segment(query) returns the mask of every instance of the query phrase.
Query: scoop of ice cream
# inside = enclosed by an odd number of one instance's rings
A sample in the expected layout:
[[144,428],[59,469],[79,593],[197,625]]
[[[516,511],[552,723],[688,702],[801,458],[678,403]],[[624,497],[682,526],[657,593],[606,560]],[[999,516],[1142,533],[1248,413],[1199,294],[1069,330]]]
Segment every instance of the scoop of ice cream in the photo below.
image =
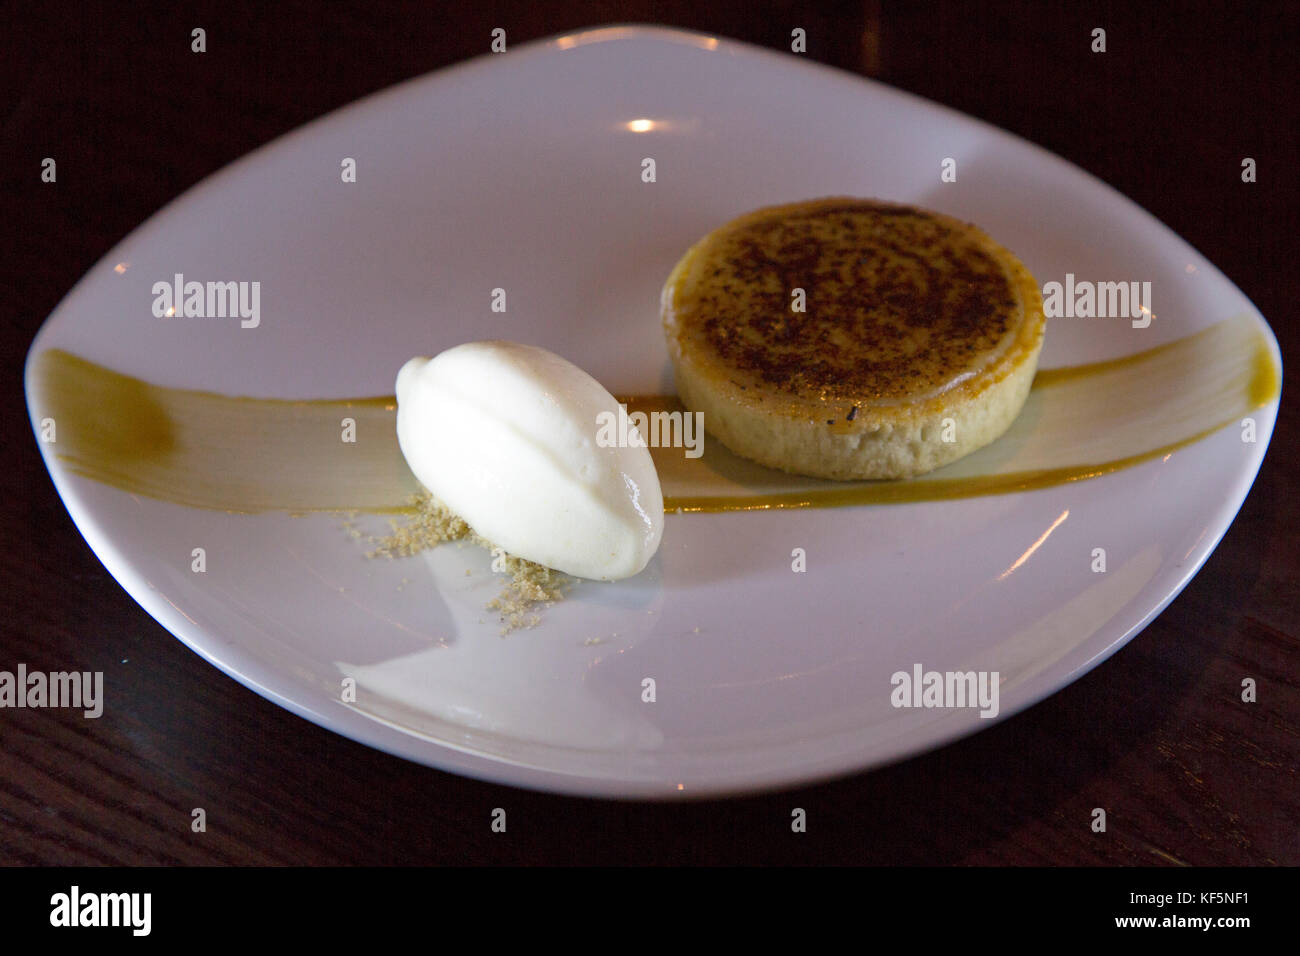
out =
[[432,358],[411,358],[401,369],[396,380],[398,442],[416,478],[480,535],[515,556],[585,578],[612,580],[639,574],[657,550],[663,532],[663,500],[657,473],[645,442],[606,447],[597,441],[600,422],[619,413],[618,401],[588,373],[543,348],[502,341],[480,341],[456,346]]

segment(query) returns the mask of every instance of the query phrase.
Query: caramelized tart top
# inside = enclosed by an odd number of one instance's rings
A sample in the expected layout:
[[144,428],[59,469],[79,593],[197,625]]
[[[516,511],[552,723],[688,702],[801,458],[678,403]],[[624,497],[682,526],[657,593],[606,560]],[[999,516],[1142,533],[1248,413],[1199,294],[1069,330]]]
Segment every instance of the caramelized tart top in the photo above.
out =
[[[916,207],[867,199],[829,198],[760,209],[723,226],[698,242],[678,264],[664,290],[664,319],[671,346],[712,377],[724,377],[742,393],[752,389],[792,403],[831,406],[890,405],[936,397],[990,370],[994,381],[1037,346],[1042,334],[1041,298],[1035,282],[1017,259],[973,225]],[[800,288],[805,311],[797,311]]]

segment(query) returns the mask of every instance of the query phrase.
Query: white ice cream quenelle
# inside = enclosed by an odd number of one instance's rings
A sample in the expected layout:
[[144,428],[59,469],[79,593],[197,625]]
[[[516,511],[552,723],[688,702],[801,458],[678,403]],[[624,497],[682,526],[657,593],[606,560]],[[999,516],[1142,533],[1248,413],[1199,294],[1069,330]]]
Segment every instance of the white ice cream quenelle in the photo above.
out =
[[401,369],[396,380],[398,440],[415,478],[481,535],[510,554],[581,577],[612,581],[639,573],[657,551],[663,532],[663,499],[657,473],[647,447],[602,447],[596,442],[601,412],[618,415],[618,402],[601,384],[577,366],[542,348],[503,341],[479,341],[456,346],[432,358],[413,357]]

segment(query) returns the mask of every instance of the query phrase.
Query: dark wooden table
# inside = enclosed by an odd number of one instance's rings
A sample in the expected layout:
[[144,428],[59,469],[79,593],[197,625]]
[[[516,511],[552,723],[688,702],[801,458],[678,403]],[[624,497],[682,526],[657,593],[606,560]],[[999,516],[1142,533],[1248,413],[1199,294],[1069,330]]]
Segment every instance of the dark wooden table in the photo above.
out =
[[[552,863],[1273,864],[1300,864],[1300,694],[1296,405],[1285,397],[1269,456],[1239,516],[1200,574],[1154,623],[1106,664],[1029,711],[960,743],[879,771],[795,791],[719,802],[662,805],[561,798],[465,780],[373,751],[288,714],[205,664],[133,603],[85,545],[51,486],[26,420],[20,369],[36,329],[76,280],[113,244],[182,190],[267,140],[371,91],[485,51],[492,27],[506,27],[511,43],[607,21],[653,21],[705,30],[787,50],[792,27],[806,28],[809,57],[858,71],[988,120],[1055,151],[1129,194],[1221,267],[1265,313],[1290,357],[1298,338],[1296,3],[1193,5],[1006,3],[755,4],[728,2],[402,5],[320,9],[306,3],[190,5],[29,4],[11,8],[3,59],[4,253],[0,342],[4,364],[0,669],[107,670],[116,706],[95,722],[57,710],[0,710],[0,863]],[[508,807],[509,835],[491,834],[489,812]],[[38,180],[44,156],[58,157],[57,186]],[[791,807],[807,808],[808,833],[790,833]],[[1239,702],[1242,677],[1258,680],[1258,703]],[[207,30],[207,54],[190,53],[190,29]],[[1090,832],[1091,809],[1108,808],[1107,833]],[[190,808],[207,809],[207,833],[191,833]],[[1089,52],[1090,30],[1107,29],[1107,53]],[[1258,182],[1241,182],[1241,157],[1257,159]]]

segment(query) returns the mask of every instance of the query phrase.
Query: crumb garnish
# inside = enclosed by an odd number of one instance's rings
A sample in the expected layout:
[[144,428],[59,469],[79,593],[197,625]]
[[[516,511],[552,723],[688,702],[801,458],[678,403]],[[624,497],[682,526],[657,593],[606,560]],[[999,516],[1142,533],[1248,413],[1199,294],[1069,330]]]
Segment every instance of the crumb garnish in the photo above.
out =
[[[447,542],[471,543],[484,548],[494,555],[493,569],[504,573],[510,577],[500,594],[484,606],[499,613],[503,636],[517,629],[534,627],[542,620],[538,611],[562,599],[576,581],[571,575],[506,553],[473,530],[470,525],[427,491],[407,499],[415,509],[412,517],[403,525],[390,518],[391,534],[384,536],[365,536],[377,547],[366,553],[366,558],[407,558]],[[350,527],[349,535],[359,537]]]

